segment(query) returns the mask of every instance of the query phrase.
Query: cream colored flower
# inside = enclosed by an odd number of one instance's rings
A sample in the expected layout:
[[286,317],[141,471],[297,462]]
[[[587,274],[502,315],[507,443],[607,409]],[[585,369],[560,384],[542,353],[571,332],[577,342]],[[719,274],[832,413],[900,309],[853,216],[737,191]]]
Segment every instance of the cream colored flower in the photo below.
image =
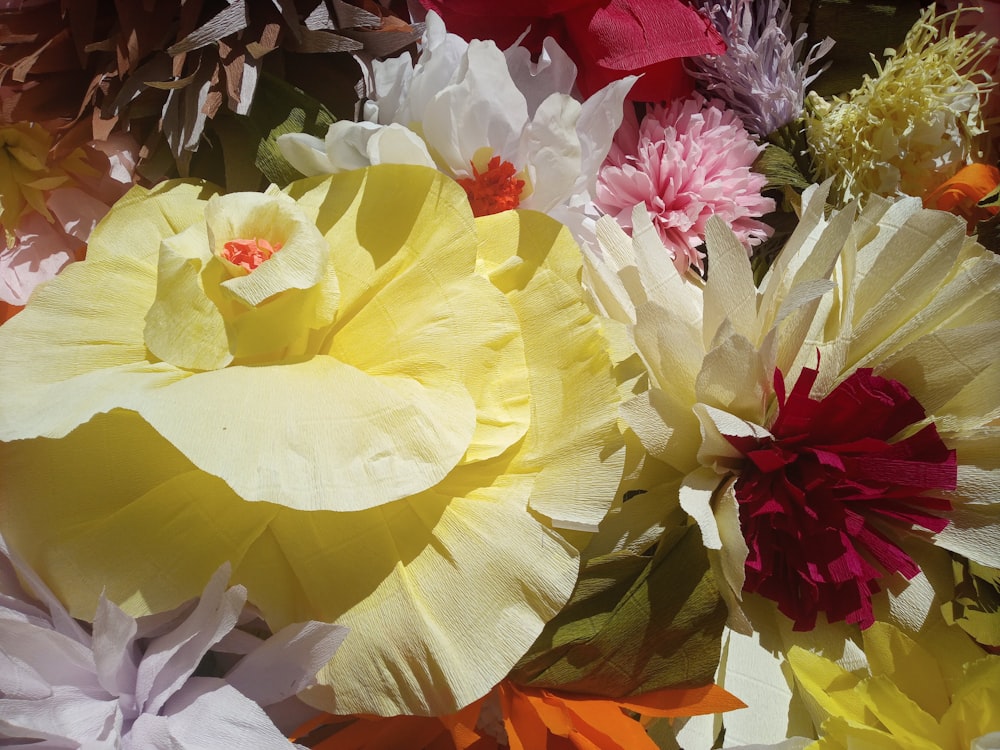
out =
[[91,617],[102,590],[131,614],[169,609],[192,595],[224,560],[274,630],[305,618],[341,622],[353,632],[326,670],[309,700],[341,713],[437,713],[454,710],[483,694],[504,676],[565,602],[576,583],[580,548],[603,518],[622,475],[622,439],[616,423],[617,389],[600,326],[587,310],[577,278],[580,252],[564,228],[541,214],[514,212],[474,221],[463,190],[438,172],[424,167],[385,166],[291,184],[285,193],[213,195],[204,187],[180,182],[132,192],[116,206],[93,235],[87,261],[70,267],[0,331],[0,523],[11,546],[33,566],[77,617]]
[[813,189],[805,193],[801,223],[759,288],[754,285],[749,263],[732,234],[716,221],[708,236],[711,270],[706,285],[678,275],[657,256],[662,250],[645,220],[631,242],[606,220],[599,223],[599,234],[608,262],[591,267],[588,277],[603,313],[630,323],[635,345],[649,369],[650,388],[624,407],[624,416],[652,455],[686,475],[679,492],[681,504],[701,525],[707,547],[723,552],[719,563],[736,596],[743,588],[748,518],[741,521],[735,486],[748,461],[736,444],[768,440],[780,410],[774,383],[779,371],[790,392],[805,368],[818,368],[811,397],[821,400],[863,368],[872,368],[874,376],[900,382],[928,413],[923,424],[933,423],[947,447],[957,451],[957,489],[941,491],[951,499],[950,524],[934,538],[937,544],[989,565],[1000,548],[1000,504],[996,503],[998,471],[987,445],[995,444],[998,414],[996,347],[1000,330],[997,314],[1000,261],[964,234],[960,221],[944,213],[921,209],[919,201],[872,199],[859,216],[854,205],[824,217],[825,190]]
[[[1000,548],[1000,474],[997,446],[1000,397],[996,352],[1000,342],[1000,260],[966,235],[960,218],[922,208],[918,199],[891,201],[873,196],[860,213],[855,203],[825,214],[826,186],[806,190],[799,225],[761,285],[756,286],[744,250],[719,221],[710,223],[708,235],[709,275],[706,283],[676,274],[646,219],[631,240],[608,220],[597,225],[605,261],[592,261],[585,277],[603,314],[627,323],[649,373],[649,389],[622,408],[625,417],[652,456],[685,474],[678,493],[681,504],[699,524],[716,571],[730,583],[731,628],[762,631],[752,641],[734,632],[728,645],[730,666],[744,672],[719,678],[729,690],[787,722],[794,693],[774,656],[776,624],[791,634],[791,622],[776,612],[760,617],[760,598],[741,605],[755,519],[744,513],[753,497],[738,486],[753,462],[747,453],[777,440],[777,423],[796,384],[815,369],[810,400],[821,402],[847,382],[897,382],[926,412],[904,435],[889,440],[892,445],[932,426],[958,466],[950,471],[956,487],[931,493],[951,504],[948,510],[933,511],[949,522],[937,534],[910,528],[904,517],[895,524],[874,523],[919,568],[908,587],[902,576],[885,577],[882,587],[894,590],[872,601],[877,617],[890,617],[914,632],[940,617],[941,600],[928,595],[927,576],[951,580],[944,548],[992,566]],[[735,715],[726,720],[742,726],[731,735],[743,742],[769,741],[753,728],[772,724]],[[776,546],[785,561],[818,556],[817,539],[805,538],[799,546]],[[845,644],[846,625],[816,629],[820,642]],[[822,516],[822,485],[805,494],[803,506]],[[761,685],[746,694],[734,680],[747,676]],[[777,372],[785,384],[784,396],[774,387]]]

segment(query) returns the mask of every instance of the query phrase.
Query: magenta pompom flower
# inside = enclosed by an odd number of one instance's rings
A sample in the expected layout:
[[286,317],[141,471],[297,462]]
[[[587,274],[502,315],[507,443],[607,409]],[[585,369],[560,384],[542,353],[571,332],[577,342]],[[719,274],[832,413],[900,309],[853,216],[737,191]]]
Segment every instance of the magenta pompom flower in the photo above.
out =
[[615,218],[626,231],[632,230],[632,209],[644,203],[665,246],[673,253],[675,265],[682,273],[692,264],[702,273],[705,254],[698,249],[703,242],[707,218],[718,214],[732,229],[748,251],[771,234],[772,229],[757,218],[775,209],[773,200],[760,195],[767,179],[750,168],[763,148],[752,140],[736,113],[725,109],[717,100],[707,101],[698,94],[689,99],[675,102],[669,107],[653,106],[640,123],[627,116],[598,175],[595,202],[599,209]]
[[845,620],[865,628],[875,622],[871,598],[879,589],[880,568],[911,579],[920,569],[894,537],[915,526],[939,533],[949,522],[936,514],[952,509],[949,501],[926,493],[955,490],[957,478],[956,453],[946,447],[931,423],[898,440],[899,435],[926,418],[924,409],[900,382],[873,375],[870,368],[857,369],[821,401],[809,397],[818,372],[805,367],[786,400],[780,370],[774,373],[779,412],[767,438],[726,436],[730,443],[748,458],[735,486],[741,525],[749,549],[744,590],[757,592],[777,602],[781,611],[794,620],[796,630],[812,630],[819,611],[825,612],[829,622]]

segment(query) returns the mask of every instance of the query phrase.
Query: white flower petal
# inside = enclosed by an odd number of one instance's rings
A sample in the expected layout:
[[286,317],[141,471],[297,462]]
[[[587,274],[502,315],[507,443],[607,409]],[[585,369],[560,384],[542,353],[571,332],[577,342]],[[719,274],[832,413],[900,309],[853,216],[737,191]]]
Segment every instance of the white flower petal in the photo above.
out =
[[582,157],[579,175],[573,192],[593,195],[596,188],[598,170],[610,150],[613,139],[623,120],[626,95],[638,79],[636,76],[627,76],[602,88],[584,101],[577,124],[577,130],[582,148]]
[[0,699],[0,737],[21,738],[36,738],[46,740],[63,740],[51,747],[74,747],[71,743],[82,738],[103,739],[113,736],[116,728],[121,726],[121,716],[117,700],[101,700],[92,697],[76,687],[57,686],[50,697],[39,700],[18,700]]
[[408,128],[398,124],[393,123],[385,126],[372,134],[368,141],[367,148],[368,157],[371,164],[403,164],[427,166],[434,168],[436,165],[424,142],[418,135]]
[[570,95],[575,84],[577,69],[572,60],[551,37],[545,37],[537,62],[532,62],[530,50],[518,44],[513,46],[504,51],[511,77],[517,87],[525,95],[529,115],[533,116],[541,102],[551,94],[556,93]]
[[195,609],[182,623],[168,633],[153,640],[148,646],[139,665],[136,684],[136,702],[145,713],[157,713],[168,699],[183,685],[194,672],[203,656],[223,635],[235,626],[246,599],[246,591],[241,585],[225,590],[230,574],[229,564],[223,566],[213,575]]
[[294,746],[278,730],[260,707],[237,690],[221,680],[212,678],[192,678],[164,707],[162,716],[145,715],[133,728],[130,747],[122,750],[218,750],[222,748],[264,750],[291,750]]
[[261,706],[268,706],[294,695],[314,682],[314,676],[333,656],[348,632],[345,626],[311,621],[306,623],[289,625],[277,632],[262,645],[242,659],[233,670],[226,674],[226,681],[246,696]]
[[522,157],[529,165],[533,192],[520,204],[523,208],[547,212],[566,201],[567,197],[572,194],[575,181],[580,172],[581,149],[576,127],[581,105],[571,98],[558,94],[553,94],[544,100],[522,134],[520,146]]
[[136,620],[102,596],[94,620],[93,652],[98,682],[111,695],[128,695],[133,692],[136,684],[138,658],[133,644],[138,630]]
[[278,136],[277,145],[283,157],[297,170],[304,175],[309,176],[330,173],[335,171],[331,162],[327,155],[324,141],[314,136],[303,133],[291,133]]
[[486,147],[506,161],[514,163],[521,135],[528,121],[526,101],[509,77],[504,56],[492,42],[474,42],[470,44],[454,83],[439,91],[427,104],[422,113],[423,133],[428,144],[455,175],[471,174],[470,164],[479,150]]

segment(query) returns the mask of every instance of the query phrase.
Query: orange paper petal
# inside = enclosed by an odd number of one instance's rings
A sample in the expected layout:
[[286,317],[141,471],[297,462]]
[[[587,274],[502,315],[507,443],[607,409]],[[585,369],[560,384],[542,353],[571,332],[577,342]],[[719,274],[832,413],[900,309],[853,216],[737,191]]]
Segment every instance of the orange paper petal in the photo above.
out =
[[979,221],[987,220],[998,212],[1000,206],[978,207],[977,203],[997,187],[1000,182],[1000,169],[994,166],[982,164],[970,164],[963,168],[951,178],[923,198],[924,207],[948,211],[965,218],[968,223],[968,229],[971,233]]
[[[494,689],[493,697],[499,701],[510,750],[656,750],[656,745],[646,733],[642,724],[625,711],[634,712],[647,717],[678,717],[721,712],[746,707],[743,702],[716,685],[686,689],[666,689],[624,699],[616,699],[551,691],[519,686],[505,680]],[[313,740],[309,746],[317,750],[392,750],[403,747],[414,750],[498,750],[499,744],[488,730],[476,728],[487,696],[456,713],[441,717],[398,716],[385,718],[364,716],[354,719],[324,715],[304,724],[290,739],[302,741],[310,734],[344,721],[352,722],[325,739]]]
[[2,324],[13,317],[17,313],[23,309],[23,306],[12,305],[4,301],[0,301],[0,324]]

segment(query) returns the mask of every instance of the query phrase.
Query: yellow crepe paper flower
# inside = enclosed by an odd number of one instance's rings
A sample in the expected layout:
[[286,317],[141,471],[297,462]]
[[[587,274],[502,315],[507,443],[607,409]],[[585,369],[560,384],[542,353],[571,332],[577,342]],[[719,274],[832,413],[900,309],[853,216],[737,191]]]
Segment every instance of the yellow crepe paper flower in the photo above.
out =
[[87,261],[72,266],[40,291],[23,313],[0,328],[0,517],[6,538],[78,617],[91,618],[102,590],[132,615],[165,610],[194,595],[224,560],[273,629],[308,618],[344,623],[352,632],[308,700],[333,712],[386,714],[451,712],[479,697],[504,676],[569,597],[578,575],[579,549],[606,513],[622,474],[622,438],[616,422],[618,392],[601,327],[588,311],[579,282],[580,252],[565,228],[541,214],[514,211],[474,220],[462,188],[433,169],[408,166],[384,166],[293,183],[282,193],[213,196],[206,187],[178,181],[132,192],[116,205],[92,236]]
[[863,633],[865,655],[869,665],[868,673],[846,671],[830,660],[800,647],[793,647],[787,656],[796,679],[807,697],[807,703],[820,730],[820,739],[807,750],[846,750],[857,747],[885,750],[968,750],[977,738],[1000,729],[1000,656],[989,655],[971,643],[960,631],[937,632],[937,638],[919,643],[887,623],[877,623]]
[[875,62],[879,74],[874,78],[866,76],[862,85],[845,96],[824,100],[813,92],[807,99],[807,137],[819,178],[834,177],[836,194],[846,200],[872,194],[891,196],[901,193],[920,197],[949,178],[980,154],[975,139],[986,132],[981,98],[996,85],[979,66],[994,44],[983,32],[962,35],[956,31],[959,12],[937,16],[933,7],[926,8],[906,37],[900,50],[887,50],[888,58],[884,63]]

